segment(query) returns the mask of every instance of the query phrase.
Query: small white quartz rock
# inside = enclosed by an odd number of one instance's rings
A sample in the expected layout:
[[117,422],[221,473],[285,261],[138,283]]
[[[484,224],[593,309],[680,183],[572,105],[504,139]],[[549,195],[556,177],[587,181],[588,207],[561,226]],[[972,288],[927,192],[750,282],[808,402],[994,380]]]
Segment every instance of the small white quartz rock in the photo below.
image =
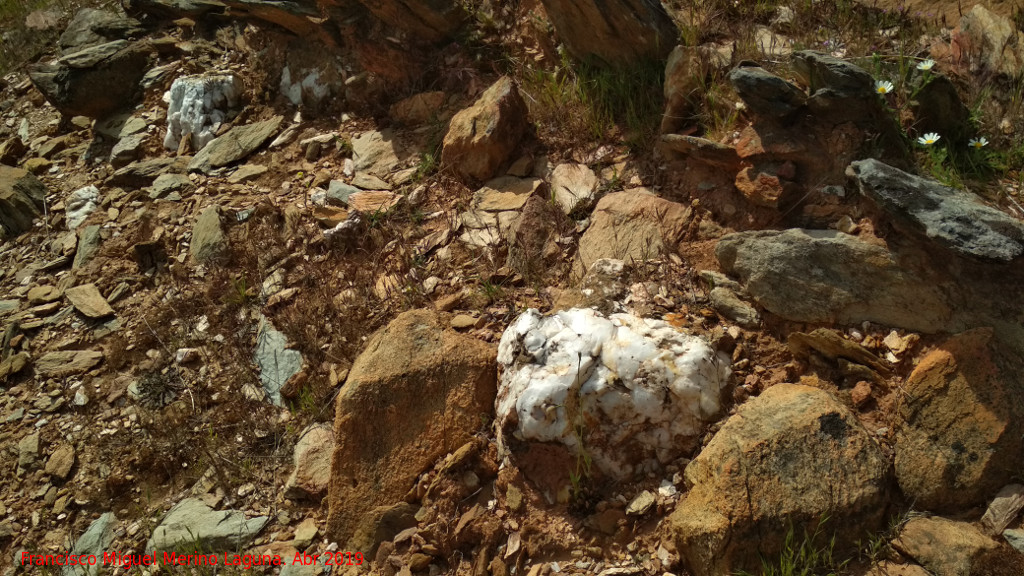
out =
[[285,66],[283,70],[280,85],[281,92],[296,106],[307,104],[316,105],[330,94],[330,87],[321,78],[319,70],[299,71],[293,74],[289,67]]
[[617,479],[659,469],[661,465],[693,450],[705,425],[719,416],[722,392],[730,375],[728,356],[714,351],[704,339],[681,332],[665,322],[619,313],[606,317],[592,309],[573,309],[545,317],[532,308],[520,316],[503,334],[498,352],[500,378],[496,410],[503,445],[508,434],[525,441],[563,443],[573,454],[587,453],[599,470]]
[[198,151],[215,138],[218,130],[225,121],[230,110],[237,107],[244,87],[242,81],[234,74],[179,77],[175,80],[164,98],[168,105],[167,121],[168,131],[163,145],[170,150],[178,150],[182,136],[191,135],[192,151]]
[[76,190],[70,194],[66,202],[66,212],[65,217],[69,230],[75,231],[88,217],[93,212],[99,207],[100,201],[100,192],[96,186],[91,185]]

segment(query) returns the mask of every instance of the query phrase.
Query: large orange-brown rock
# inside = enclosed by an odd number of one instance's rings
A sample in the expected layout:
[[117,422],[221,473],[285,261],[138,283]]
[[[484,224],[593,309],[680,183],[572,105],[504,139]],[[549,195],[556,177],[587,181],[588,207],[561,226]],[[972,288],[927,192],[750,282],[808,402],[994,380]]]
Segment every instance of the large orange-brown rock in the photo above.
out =
[[689,491],[669,519],[680,554],[691,574],[702,576],[734,574],[739,569],[754,571],[761,567],[761,558],[779,557],[788,528],[792,527],[800,537],[805,529],[812,534],[817,524],[827,517],[822,533],[830,536],[836,530],[838,551],[882,526],[889,495],[889,464],[876,442],[844,405],[826,391],[802,385],[779,384],[740,407],[684,472]]
[[442,165],[454,169],[461,177],[483,181],[494,177],[514,152],[527,127],[527,107],[514,81],[508,77],[502,77],[484,92],[472,106],[461,111],[452,118],[449,129],[443,140]]
[[899,411],[899,426],[895,444],[895,469],[898,482],[906,497],[919,509],[937,512],[955,512],[985,502],[1019,473],[1024,450],[1018,405],[1021,392],[1019,370],[1010,370],[1000,366],[1000,359],[993,347],[992,329],[975,329],[957,335],[923,358],[903,386],[905,396]]
[[496,350],[481,341],[443,329],[435,313],[429,310],[413,310],[402,314],[373,336],[355,363],[336,405],[335,446],[329,490],[328,536],[340,543],[348,542],[365,516],[376,508],[401,502],[419,475],[441,457],[465,444],[484,422],[492,419],[496,394]]

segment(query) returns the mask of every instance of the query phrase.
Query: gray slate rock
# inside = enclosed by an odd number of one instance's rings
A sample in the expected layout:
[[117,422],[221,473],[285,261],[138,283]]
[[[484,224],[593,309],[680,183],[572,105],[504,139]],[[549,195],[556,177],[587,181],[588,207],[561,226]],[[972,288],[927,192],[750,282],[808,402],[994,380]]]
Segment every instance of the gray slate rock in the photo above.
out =
[[741,326],[748,328],[756,328],[760,322],[760,318],[756,310],[751,306],[742,300],[730,289],[726,287],[714,287],[709,294],[713,308],[727,318],[734,321]]
[[728,74],[728,78],[734,89],[752,113],[756,116],[762,117],[766,116],[781,120],[789,118],[806,103],[806,97],[802,90],[781,78],[770,73],[759,67],[738,67]]
[[190,249],[193,260],[197,263],[205,263],[213,260],[224,253],[229,243],[221,225],[220,216],[220,208],[216,206],[211,206],[202,211],[194,224]]
[[43,211],[47,190],[44,184],[26,170],[4,166],[0,166],[0,229],[5,235],[14,236],[31,229],[33,219],[41,215]]
[[89,225],[82,229],[80,233],[77,249],[72,267],[73,271],[87,265],[98,251],[101,243],[101,236],[100,234],[101,226],[97,225]]
[[811,51],[802,51],[794,54],[792,60],[795,71],[805,85],[809,86],[810,94],[807,100],[807,109],[820,121],[833,124],[851,122],[862,128],[878,134],[877,144],[892,162],[908,166],[912,165],[912,155],[902,134],[902,130],[875,91],[874,78],[865,70],[851,63],[822,53]]
[[245,546],[261,531],[268,521],[268,517],[247,518],[243,512],[235,510],[216,511],[198,499],[188,498],[181,501],[170,510],[155,530],[146,545],[146,552],[151,553],[158,550],[173,550],[185,546],[190,547],[194,545],[208,552],[212,551],[237,550]]
[[1009,529],[1004,531],[1002,535],[1009,544],[1016,550],[1024,555],[1024,529]]
[[36,464],[40,450],[40,436],[38,431],[22,438],[18,444],[18,469],[23,470],[27,470],[31,468]]
[[342,207],[347,207],[348,203],[349,197],[357,193],[361,190],[340,180],[332,180],[329,185],[326,197],[326,202],[331,205]]
[[794,69],[803,82],[809,87],[812,98],[843,99],[867,99],[876,97],[873,77],[865,70],[851,63],[823,53],[808,50],[794,54]]
[[740,278],[755,301],[769,311],[792,321],[821,323],[858,324],[867,321],[929,333],[952,329],[949,322],[953,312],[943,293],[935,285],[921,279],[901,265],[887,249],[835,231],[793,229],[784,231],[757,231],[729,234],[721,239],[716,248],[716,255],[724,271]]
[[194,156],[188,168],[190,172],[197,172],[209,173],[213,170],[233,163],[246,157],[258,148],[271,137],[278,132],[283,118],[278,116],[269,120],[243,126],[235,126],[219,137],[213,140]]
[[116,168],[123,167],[138,159],[141,154],[140,148],[142,144],[149,135],[145,133],[139,133],[124,137],[116,143],[111,152],[110,159],[110,164]]
[[256,362],[260,368],[260,379],[268,396],[275,405],[282,405],[280,390],[288,380],[302,368],[303,361],[301,353],[296,350],[287,349],[287,336],[276,329],[265,317],[261,317],[258,330],[255,358]]
[[32,67],[29,71],[29,77],[35,86],[53,106],[68,116],[86,116],[92,118],[101,118],[133,105],[140,93],[139,84],[149,66],[148,50],[141,44],[132,44],[124,40],[118,40],[69,54],[53,62]]
[[149,197],[152,199],[158,199],[176,192],[180,194],[189,191],[195,187],[187,175],[181,174],[162,174],[158,176],[149,189]]
[[156,158],[135,162],[115,171],[109,182],[112,186],[143,187],[152,184],[157,177],[168,172],[184,172],[192,157],[184,156],[173,158]]
[[59,44],[62,52],[66,53],[117,40],[122,40],[142,32],[141,24],[137,20],[119,15],[114,12],[90,8],[84,8],[78,11],[60,38]]
[[[80,536],[72,549],[72,555],[96,555],[99,559],[104,552],[110,552],[109,548],[113,542],[115,537],[116,518],[113,513],[109,512],[102,515],[90,524],[89,528]],[[61,571],[62,576],[96,576],[100,567],[98,562],[96,566],[67,566]]]
[[998,210],[985,205],[974,195],[902,171],[874,159],[852,162],[849,171],[857,180],[861,193],[870,198],[881,208],[908,227],[960,255],[979,259],[1009,262],[1024,254],[1024,223]]

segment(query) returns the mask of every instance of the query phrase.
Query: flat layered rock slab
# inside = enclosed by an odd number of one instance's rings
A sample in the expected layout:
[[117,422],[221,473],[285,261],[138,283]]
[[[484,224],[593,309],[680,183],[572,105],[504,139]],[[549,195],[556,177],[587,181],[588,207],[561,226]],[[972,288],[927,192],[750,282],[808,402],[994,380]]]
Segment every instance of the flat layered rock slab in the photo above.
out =
[[349,208],[366,213],[386,212],[397,205],[401,199],[400,195],[391,192],[381,191],[363,191],[355,193],[348,197],[348,204]]
[[47,353],[34,363],[35,370],[38,374],[48,377],[54,377],[58,378],[83,373],[99,364],[103,358],[102,352],[95,351],[66,350]]
[[498,212],[510,210],[520,210],[526,203],[529,197],[546,185],[543,180],[536,178],[520,178],[509,176],[503,176],[491,180],[474,193],[474,207],[479,210],[491,212]]
[[71,304],[81,313],[87,317],[97,319],[113,315],[114,311],[95,285],[90,283],[73,287],[68,289],[65,294]]
[[907,173],[874,159],[852,162],[849,171],[857,180],[861,193],[871,199],[882,209],[911,229],[957,254],[968,257],[1009,263],[1024,254],[1024,222],[984,204],[973,194]]
[[283,117],[278,116],[268,120],[243,126],[237,126],[230,129],[226,133],[207,144],[192,160],[188,168],[190,172],[196,171],[208,173],[217,168],[229,165],[246,157],[258,148],[279,130]]
[[783,231],[768,230],[733,233],[723,237],[716,247],[716,255],[724,272],[739,278],[755,301],[770,312],[787,319],[801,322],[855,324],[866,321],[928,333],[954,329],[958,325],[950,302],[940,287],[907,267],[888,249],[836,231],[792,229]]

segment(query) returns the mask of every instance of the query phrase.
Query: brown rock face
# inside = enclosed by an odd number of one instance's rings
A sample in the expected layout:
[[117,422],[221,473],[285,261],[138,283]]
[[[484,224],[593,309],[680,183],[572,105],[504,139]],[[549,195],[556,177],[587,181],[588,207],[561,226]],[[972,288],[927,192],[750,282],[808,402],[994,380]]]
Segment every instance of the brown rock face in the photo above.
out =
[[660,3],[642,0],[542,0],[545,9],[559,37],[573,56],[585,60],[599,60],[614,66],[627,66],[643,59],[660,59],[665,57],[677,43],[679,31]]
[[665,250],[675,250],[690,226],[692,211],[688,206],[666,200],[640,189],[607,194],[598,203],[592,215],[592,222],[580,242],[578,271],[581,275],[598,259],[609,258],[631,262],[659,258]]
[[881,525],[887,502],[888,464],[879,447],[847,408],[826,391],[805,386],[778,384],[739,408],[686,470],[686,481],[693,487],[670,518],[678,548],[688,568],[698,576],[729,574],[741,569],[758,570],[762,556],[769,558],[779,555],[790,524],[799,535],[806,526],[811,533],[822,518],[829,517],[822,533],[837,532],[837,547],[843,548]]
[[391,106],[390,115],[401,123],[410,126],[422,124],[437,116],[446,98],[446,93],[438,91],[415,94],[400,101]]
[[429,42],[439,42],[454,32],[465,18],[465,14],[459,3],[452,0],[359,0],[365,7],[384,23],[409,32],[419,39]]
[[340,542],[348,542],[368,513],[376,508],[399,503],[413,486],[418,475],[441,457],[465,444],[481,426],[481,417],[493,413],[496,390],[496,352],[481,341],[444,330],[432,310],[415,310],[404,313],[374,335],[355,363],[336,406],[335,431],[336,445],[332,462],[327,535]]
[[1018,31],[1011,20],[989,11],[983,3],[977,3],[960,21],[959,25],[953,32],[951,46],[954,61],[976,72],[984,71],[1014,77],[1019,76],[1024,66],[1024,34]]
[[452,168],[463,177],[483,181],[494,177],[502,165],[506,163],[516,148],[526,128],[527,122],[527,107],[512,79],[503,76],[483,93],[473,106],[463,110],[454,116],[443,142],[442,165]]
[[735,183],[737,189],[754,204],[769,207],[778,207],[780,200],[785,192],[784,186],[778,175],[756,169],[752,167],[748,167],[741,170],[737,175]]
[[11,236],[23,233],[31,228],[33,218],[42,215],[47,190],[44,184],[26,170],[4,166],[0,166],[0,232]]
[[1014,370],[1001,370],[991,346],[993,332],[989,329],[975,329],[955,336],[921,360],[905,384],[906,398],[899,413],[901,424],[896,440],[895,470],[900,487],[917,508],[940,512],[953,512],[986,502],[1017,473],[1024,450],[1019,415],[1013,410],[1020,392]]

